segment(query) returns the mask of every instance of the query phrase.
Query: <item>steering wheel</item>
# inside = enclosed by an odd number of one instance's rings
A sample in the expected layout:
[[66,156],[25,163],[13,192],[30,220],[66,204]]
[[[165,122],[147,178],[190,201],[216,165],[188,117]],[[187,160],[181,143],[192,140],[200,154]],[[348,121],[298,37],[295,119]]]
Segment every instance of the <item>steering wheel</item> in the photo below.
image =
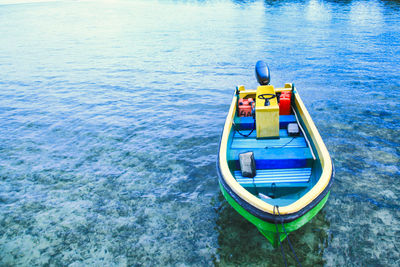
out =
[[270,105],[270,101],[269,100],[274,98],[277,96],[274,94],[262,94],[257,97],[260,99],[265,100],[264,106],[268,106]]

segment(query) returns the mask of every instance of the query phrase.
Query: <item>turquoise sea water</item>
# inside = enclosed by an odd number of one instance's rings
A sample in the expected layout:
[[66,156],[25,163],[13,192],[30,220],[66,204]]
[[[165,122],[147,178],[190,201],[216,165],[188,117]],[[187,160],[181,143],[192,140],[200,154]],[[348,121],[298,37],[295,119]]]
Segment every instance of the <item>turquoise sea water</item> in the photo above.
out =
[[400,1],[284,1],[68,1],[12,4],[0,3],[0,266],[283,266],[280,250],[272,248],[259,232],[228,205],[219,190],[215,165],[220,134],[235,85],[242,84],[249,88],[257,87],[252,67],[261,58],[270,64],[272,84],[280,86],[287,82],[295,83],[329,150],[336,166],[336,178],[330,198],[325,207],[312,221],[290,236],[303,266],[398,266],[400,262],[400,56]]

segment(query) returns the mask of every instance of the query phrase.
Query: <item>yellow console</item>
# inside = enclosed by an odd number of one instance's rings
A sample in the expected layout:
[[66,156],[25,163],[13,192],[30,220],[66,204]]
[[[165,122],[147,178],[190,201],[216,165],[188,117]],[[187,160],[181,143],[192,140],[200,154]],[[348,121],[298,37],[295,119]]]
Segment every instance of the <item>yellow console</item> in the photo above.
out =
[[269,85],[259,86],[256,93],[256,105],[255,109],[256,117],[256,128],[257,138],[279,138],[279,108],[275,91],[273,86]]

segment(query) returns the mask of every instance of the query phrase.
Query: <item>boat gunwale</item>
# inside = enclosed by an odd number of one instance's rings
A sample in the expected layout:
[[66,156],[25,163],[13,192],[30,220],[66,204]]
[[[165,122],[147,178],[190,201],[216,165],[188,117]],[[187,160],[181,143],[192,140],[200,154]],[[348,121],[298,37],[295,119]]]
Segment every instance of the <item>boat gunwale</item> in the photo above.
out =
[[[299,95],[296,89],[294,90],[295,104],[298,112],[298,116],[302,118],[305,127],[314,145],[319,160],[321,164],[322,172],[316,184],[304,195],[290,205],[279,207],[280,213],[285,221],[291,221],[303,215],[309,210],[319,203],[320,200],[329,192],[334,176],[334,171],[331,158],[323,141],[313,121]],[[236,103],[237,95],[234,94],[228,114],[226,118],[220,141],[217,165],[218,173],[220,180],[227,192],[243,207],[254,215],[268,221],[274,221],[276,217],[273,213],[274,206],[258,198],[249,192],[239,184],[233,176],[227,164],[227,153],[229,137],[236,110]]]

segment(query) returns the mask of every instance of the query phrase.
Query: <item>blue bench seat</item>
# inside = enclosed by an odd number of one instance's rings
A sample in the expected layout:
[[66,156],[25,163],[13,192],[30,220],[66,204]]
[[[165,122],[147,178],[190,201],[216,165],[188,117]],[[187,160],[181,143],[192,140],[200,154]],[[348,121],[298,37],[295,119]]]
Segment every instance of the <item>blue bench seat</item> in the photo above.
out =
[[[241,135],[236,132],[238,131],[235,131],[233,138],[252,138],[256,138],[257,136],[255,129],[248,137],[244,137]],[[279,131],[279,135],[281,138],[284,137],[288,137],[288,134],[287,129],[280,129]],[[245,135],[247,135],[249,134],[251,130],[241,130],[240,132]],[[302,133],[300,133],[300,136],[302,136]]]
[[259,139],[253,138],[247,137],[249,138],[233,138],[232,144],[231,145],[231,149],[236,149],[245,148],[249,149],[256,148],[265,148],[294,147],[300,147],[304,148],[307,147],[306,141],[305,141],[304,137],[282,137],[278,139]]
[[303,148],[283,147],[285,148],[250,148],[230,149],[228,153],[228,158],[229,164],[234,165],[236,169],[240,169],[239,160],[239,154],[251,151],[254,152],[254,156],[257,170],[266,169],[275,169],[296,168],[300,168],[311,167],[313,160],[309,147]]
[[[250,130],[254,128],[254,121],[253,117],[236,117],[234,120],[235,124],[239,127],[239,130]],[[279,116],[280,126],[278,126],[282,129],[288,127],[286,126],[290,123],[296,122],[296,119],[294,115],[281,115]]]
[[311,173],[311,168],[292,168],[288,169],[269,169],[257,170],[256,176],[254,178],[243,177],[240,171],[235,171],[234,175],[238,183],[245,187],[271,187],[273,183],[275,186],[280,188],[285,187],[308,187],[310,179]]

